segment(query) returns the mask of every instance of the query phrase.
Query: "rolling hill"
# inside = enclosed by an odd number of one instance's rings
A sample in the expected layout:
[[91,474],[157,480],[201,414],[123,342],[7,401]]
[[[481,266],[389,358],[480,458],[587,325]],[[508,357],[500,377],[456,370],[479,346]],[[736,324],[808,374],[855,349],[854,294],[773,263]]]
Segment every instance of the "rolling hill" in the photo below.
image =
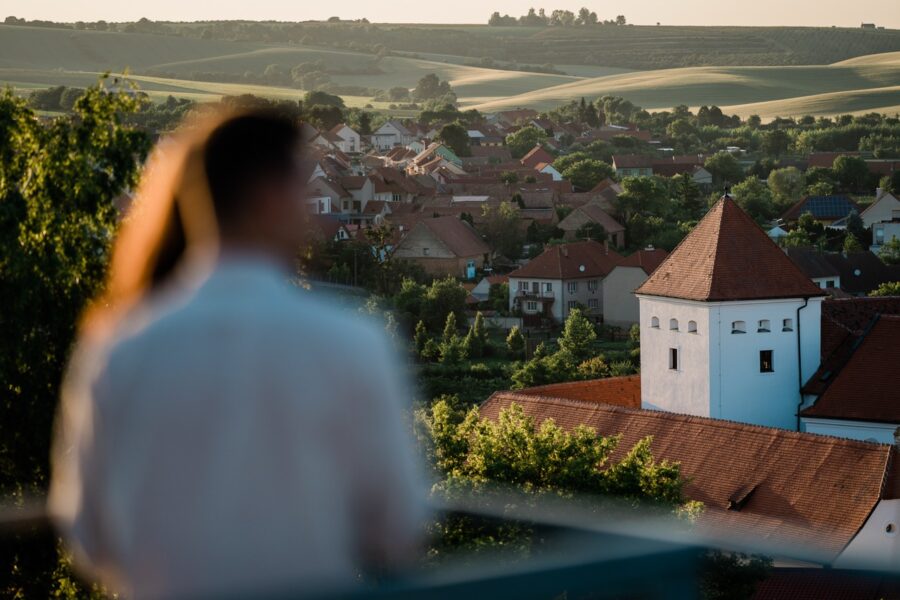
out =
[[[591,64],[556,65],[565,75],[470,66],[471,59],[461,55],[401,52],[379,58],[368,52],[308,45],[233,41],[171,35],[107,32],[0,25],[0,81],[21,91],[54,85],[87,86],[102,72],[130,70],[130,77],[153,96],[176,95],[202,101],[216,99],[222,95],[248,93],[295,100],[304,92],[295,88],[226,81],[247,73],[261,73],[271,64],[287,69],[302,63],[321,62],[335,84],[373,89],[410,88],[424,75],[432,72],[451,83],[463,107],[489,111],[520,107],[548,109],[573,99],[617,95],[649,109],[716,104],[728,112],[743,115],[758,114],[764,118],[804,114],[819,115],[873,111],[900,112],[900,51],[854,56],[828,65],[700,66],[644,70],[634,70]],[[563,48],[578,36],[554,28],[494,28],[472,26],[460,29],[476,36],[500,29],[504,39],[552,39]],[[651,53],[666,49],[674,39],[683,39],[684,32],[648,32],[651,28],[615,28],[617,36],[632,35],[645,44],[655,35]],[[705,47],[726,28],[661,28],[671,30],[707,30],[694,49]],[[369,96],[346,96],[350,106],[373,104],[375,109],[389,111],[387,103],[374,103]]]

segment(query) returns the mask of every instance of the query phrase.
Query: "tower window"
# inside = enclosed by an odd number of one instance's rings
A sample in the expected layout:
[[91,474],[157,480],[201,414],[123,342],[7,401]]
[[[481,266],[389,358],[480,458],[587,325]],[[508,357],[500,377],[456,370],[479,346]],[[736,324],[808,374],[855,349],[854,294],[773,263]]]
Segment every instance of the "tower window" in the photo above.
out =
[[732,329],[731,334],[742,334],[746,333],[746,323],[743,321],[733,321],[732,324]]
[[783,319],[783,323],[782,330],[784,332],[788,332],[793,331],[793,320],[789,318],[785,318],[787,319]]
[[669,369],[677,371],[679,367],[679,363],[678,348],[669,348]]
[[758,322],[758,332],[770,332],[771,329],[770,320],[765,319]]
[[773,350],[760,350],[760,373],[769,373],[774,372],[773,357]]
[[659,328],[659,318],[655,316],[651,318],[651,327],[654,328]]
[[691,333],[697,333],[697,322],[692,320],[688,322],[688,332]]
[[670,330],[678,331],[679,329],[679,324],[677,319],[670,319],[669,326]]

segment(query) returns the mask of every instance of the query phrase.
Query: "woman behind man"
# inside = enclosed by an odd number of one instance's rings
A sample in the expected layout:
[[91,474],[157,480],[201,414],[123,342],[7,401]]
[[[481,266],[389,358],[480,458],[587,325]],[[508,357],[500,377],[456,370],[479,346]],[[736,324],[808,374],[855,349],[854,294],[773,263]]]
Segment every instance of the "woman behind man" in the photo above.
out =
[[55,448],[50,508],[79,559],[91,575],[133,598],[216,596],[228,593],[335,590],[351,584],[363,568],[397,568],[415,556],[423,511],[419,474],[404,426],[403,408],[410,397],[380,331],[287,285],[303,235],[306,187],[298,126],[267,112],[217,117],[194,123],[157,150],[148,167],[134,208],[116,243],[106,294],[86,316],[64,393]]

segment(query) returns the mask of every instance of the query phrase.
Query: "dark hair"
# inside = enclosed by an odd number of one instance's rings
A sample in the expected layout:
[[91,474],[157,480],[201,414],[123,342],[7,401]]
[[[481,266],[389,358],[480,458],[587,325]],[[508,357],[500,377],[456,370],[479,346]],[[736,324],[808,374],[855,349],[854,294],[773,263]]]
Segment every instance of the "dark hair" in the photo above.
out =
[[203,160],[213,207],[220,229],[227,228],[228,224],[251,208],[253,190],[263,181],[283,179],[289,176],[297,166],[300,138],[300,129],[295,122],[274,112],[258,111],[228,119],[213,130],[206,142],[203,153]]

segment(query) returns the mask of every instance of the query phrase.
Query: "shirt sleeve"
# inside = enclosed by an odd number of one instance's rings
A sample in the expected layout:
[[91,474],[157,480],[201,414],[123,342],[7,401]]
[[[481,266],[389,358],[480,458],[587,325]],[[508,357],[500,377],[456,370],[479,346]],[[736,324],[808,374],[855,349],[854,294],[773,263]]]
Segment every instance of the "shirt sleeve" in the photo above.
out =
[[361,429],[363,466],[356,501],[361,541],[362,559],[366,565],[390,569],[400,567],[417,558],[424,531],[426,491],[422,468],[412,440],[412,400],[406,378],[393,350],[382,333],[375,331],[362,347],[367,357],[358,382],[366,384],[360,395],[364,415],[358,422]]

